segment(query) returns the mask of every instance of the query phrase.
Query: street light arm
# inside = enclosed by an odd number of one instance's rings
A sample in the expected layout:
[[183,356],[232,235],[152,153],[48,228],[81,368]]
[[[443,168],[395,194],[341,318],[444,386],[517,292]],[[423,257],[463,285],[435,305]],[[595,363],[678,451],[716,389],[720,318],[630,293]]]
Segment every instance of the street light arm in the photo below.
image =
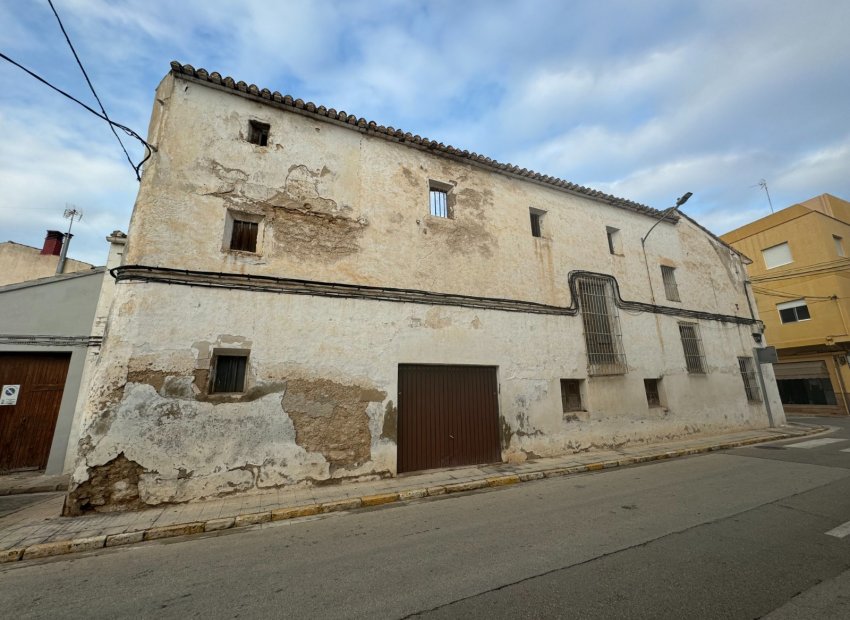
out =
[[669,214],[680,207],[687,202],[692,195],[692,192],[686,192],[676,201],[675,205],[665,210],[649,230],[643,238],[641,238],[642,245],[644,245],[646,240],[657,225],[667,218]]

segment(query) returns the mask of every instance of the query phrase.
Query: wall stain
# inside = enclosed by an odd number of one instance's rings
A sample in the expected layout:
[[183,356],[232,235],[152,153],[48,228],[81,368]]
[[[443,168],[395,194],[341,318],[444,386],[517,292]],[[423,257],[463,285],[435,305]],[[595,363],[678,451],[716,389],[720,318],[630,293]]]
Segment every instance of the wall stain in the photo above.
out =
[[386,405],[381,436],[382,439],[387,439],[394,442],[397,442],[397,408],[393,405],[393,401],[388,401]]

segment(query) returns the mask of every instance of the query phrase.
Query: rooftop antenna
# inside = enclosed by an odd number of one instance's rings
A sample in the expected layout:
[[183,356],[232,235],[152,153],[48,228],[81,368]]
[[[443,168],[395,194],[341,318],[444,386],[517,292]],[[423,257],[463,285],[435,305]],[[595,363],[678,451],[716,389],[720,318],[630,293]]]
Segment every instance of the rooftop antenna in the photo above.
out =
[[766,193],[770,208],[771,213],[775,213],[773,208],[772,203],[768,189],[767,181],[765,179],[761,179],[757,185],[763,189]]
[[57,265],[56,274],[58,275],[63,273],[68,247],[72,236],[71,231],[74,220],[81,220],[83,216],[83,212],[73,205],[66,202],[66,207],[63,214],[63,217],[70,220],[68,230],[64,236],[63,243]]

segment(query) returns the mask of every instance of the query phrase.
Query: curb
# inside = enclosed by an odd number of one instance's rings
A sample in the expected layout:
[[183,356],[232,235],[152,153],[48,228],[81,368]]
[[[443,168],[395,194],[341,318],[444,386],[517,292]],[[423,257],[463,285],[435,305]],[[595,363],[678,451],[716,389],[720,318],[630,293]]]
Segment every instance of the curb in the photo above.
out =
[[107,535],[92,536],[60,541],[53,541],[0,551],[0,564],[69,554],[174,537],[226,530],[297,518],[383,505],[434,496],[507,486],[538,480],[601,470],[746,446],[756,444],[808,436],[826,431],[826,427],[816,426],[801,434],[785,433],[768,438],[754,438],[697,447],[663,451],[653,454],[626,457],[580,465],[516,474],[509,474],[465,482],[430,487],[414,488],[396,492],[348,498],[321,503],[281,508],[262,512],[242,514],[236,516],[164,526],[153,526],[143,530]]
[[54,492],[67,492],[68,488],[68,483],[59,483],[55,484],[35,484],[27,486],[0,488],[0,496],[43,493]]

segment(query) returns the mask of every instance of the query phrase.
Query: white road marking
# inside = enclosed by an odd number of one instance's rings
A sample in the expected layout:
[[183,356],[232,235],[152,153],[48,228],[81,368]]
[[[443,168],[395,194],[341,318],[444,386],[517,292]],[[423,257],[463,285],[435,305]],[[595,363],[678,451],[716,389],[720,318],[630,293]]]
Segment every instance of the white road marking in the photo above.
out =
[[850,534],[850,522],[847,522],[825,533],[827,535],[833,536],[839,538],[843,538]]
[[848,441],[848,439],[824,438],[822,439],[818,439],[810,440],[799,443],[793,444],[786,446],[792,448],[799,448],[808,449],[830,444],[840,442]]

